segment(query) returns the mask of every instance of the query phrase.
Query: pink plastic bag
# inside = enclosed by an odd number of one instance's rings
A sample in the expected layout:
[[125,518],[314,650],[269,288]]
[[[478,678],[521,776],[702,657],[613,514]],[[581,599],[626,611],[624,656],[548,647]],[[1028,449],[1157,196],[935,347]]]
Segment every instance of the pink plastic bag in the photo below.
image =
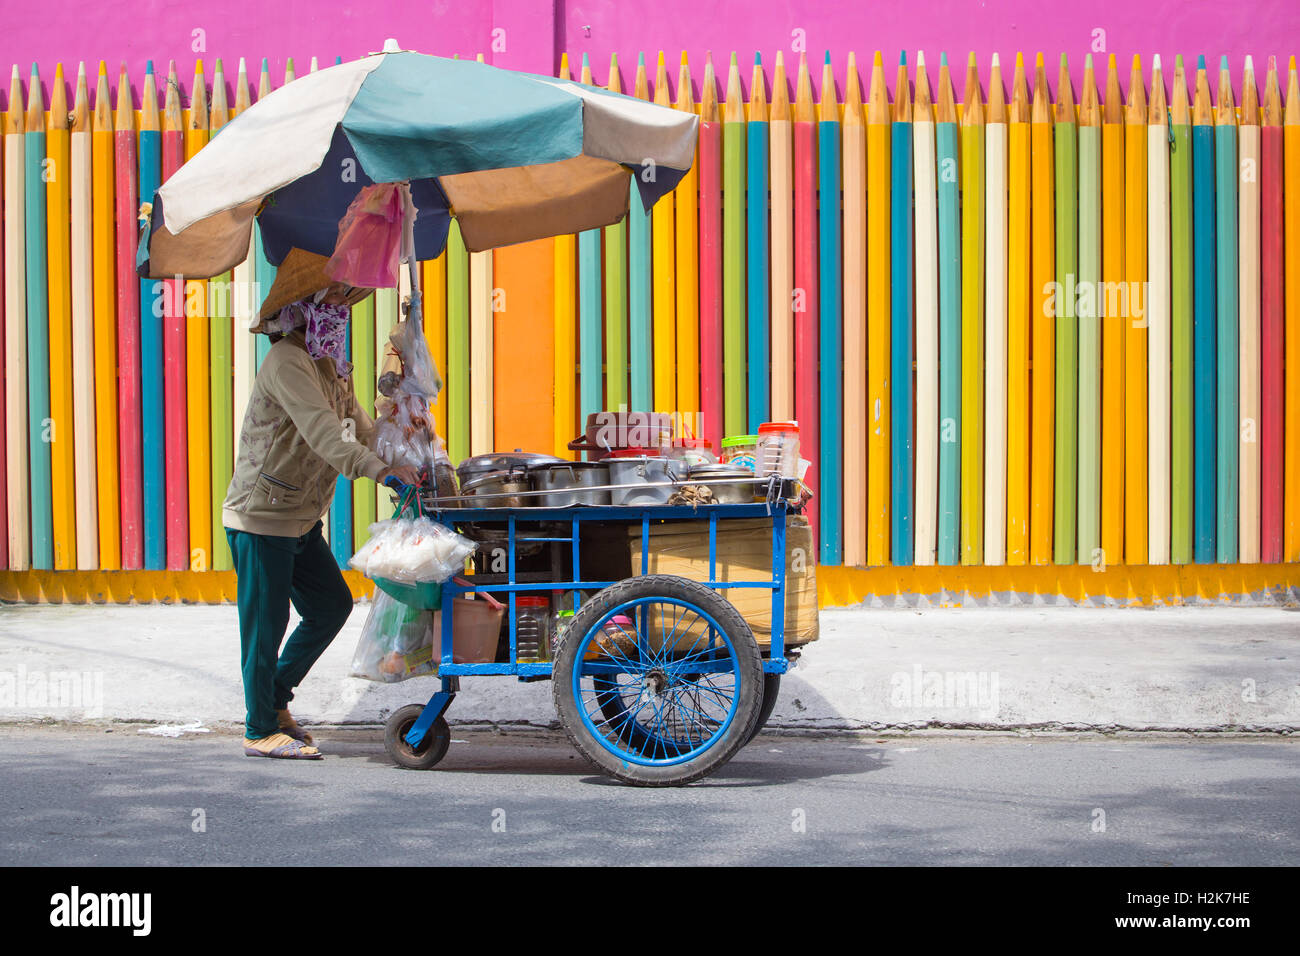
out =
[[335,280],[360,288],[397,288],[402,230],[402,199],[397,183],[380,183],[364,187],[353,200],[340,222],[336,248],[325,268],[326,275]]

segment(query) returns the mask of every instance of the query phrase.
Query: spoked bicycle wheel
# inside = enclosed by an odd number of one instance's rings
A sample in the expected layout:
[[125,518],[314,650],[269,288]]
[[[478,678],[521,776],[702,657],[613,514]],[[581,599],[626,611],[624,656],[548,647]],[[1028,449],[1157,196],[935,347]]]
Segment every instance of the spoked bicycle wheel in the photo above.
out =
[[763,677],[760,653],[749,627],[730,603],[703,585],[677,576],[651,575],[628,579],[599,593],[576,613],[555,655],[553,693],[560,720],[576,748],[603,772],[626,782],[646,786],[680,785],[701,778],[729,760],[750,738],[762,703]]

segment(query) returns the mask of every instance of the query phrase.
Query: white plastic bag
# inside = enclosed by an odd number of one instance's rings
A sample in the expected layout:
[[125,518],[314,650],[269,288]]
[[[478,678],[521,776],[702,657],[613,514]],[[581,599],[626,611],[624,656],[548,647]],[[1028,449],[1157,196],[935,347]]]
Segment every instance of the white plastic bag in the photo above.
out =
[[437,644],[433,612],[411,608],[377,588],[353,658],[350,675],[374,681],[398,682],[412,677],[438,673],[438,663],[434,649]]
[[424,399],[426,403],[436,398],[442,383],[434,365],[423,330],[422,320],[409,318],[399,323],[389,339],[401,361],[402,375],[400,389],[406,393]]
[[407,584],[435,582],[442,583],[463,570],[464,562],[475,549],[475,543],[424,516],[414,519],[398,519],[378,522],[370,527],[371,537],[351,559],[351,566],[371,578],[381,577]]

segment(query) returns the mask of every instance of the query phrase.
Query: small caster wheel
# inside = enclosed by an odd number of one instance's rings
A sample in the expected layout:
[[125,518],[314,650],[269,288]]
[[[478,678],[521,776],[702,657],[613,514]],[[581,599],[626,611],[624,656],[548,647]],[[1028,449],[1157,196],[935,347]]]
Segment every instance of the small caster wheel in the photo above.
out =
[[425,704],[410,704],[400,708],[389,717],[385,729],[385,749],[396,764],[407,769],[422,770],[431,769],[443,759],[450,745],[450,731],[445,719],[440,716],[434,721],[418,747],[414,748],[404,738],[422,714]]

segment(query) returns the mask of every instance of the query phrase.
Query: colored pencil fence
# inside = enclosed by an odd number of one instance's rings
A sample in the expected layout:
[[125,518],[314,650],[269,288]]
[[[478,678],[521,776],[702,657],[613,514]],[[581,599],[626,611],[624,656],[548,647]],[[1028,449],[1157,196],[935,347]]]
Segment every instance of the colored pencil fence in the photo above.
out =
[[[601,230],[470,255],[454,227],[446,254],[424,267],[429,342],[448,384],[433,412],[452,456],[518,448],[563,454],[591,411],[625,408],[677,412],[692,436],[713,440],[754,430],[765,418],[799,418],[814,498],[819,560],[826,565],[1106,565],[1300,562],[1300,98],[1294,61],[1235,73],[1223,62],[1211,97],[1209,71],[1137,61],[1122,92],[1116,60],[1062,64],[1053,88],[1042,55],[1031,72],[969,57],[959,104],[946,56],[902,56],[891,81],[877,52],[869,72],[825,58],[817,88],[810,63],[755,57],[747,86],[735,54],[717,75],[711,59],[693,81],[685,57],[672,81],[664,54],[582,67],[582,81],[702,115],[698,166],[649,214],[639,208]],[[275,87],[263,61],[255,97],[244,64],[227,74],[219,62],[170,65],[162,98],[155,74],[38,64],[27,79],[15,66],[3,115],[3,359],[0,571],[229,571],[221,511],[247,397],[265,347],[246,331],[274,275],[255,240],[247,263],[209,282],[139,282],[133,273],[140,202],[224,125]],[[341,567],[390,505],[370,483],[340,480],[324,526]],[[397,314],[396,293],[382,292],[355,308],[350,346],[362,403],[373,408],[375,369]]]

